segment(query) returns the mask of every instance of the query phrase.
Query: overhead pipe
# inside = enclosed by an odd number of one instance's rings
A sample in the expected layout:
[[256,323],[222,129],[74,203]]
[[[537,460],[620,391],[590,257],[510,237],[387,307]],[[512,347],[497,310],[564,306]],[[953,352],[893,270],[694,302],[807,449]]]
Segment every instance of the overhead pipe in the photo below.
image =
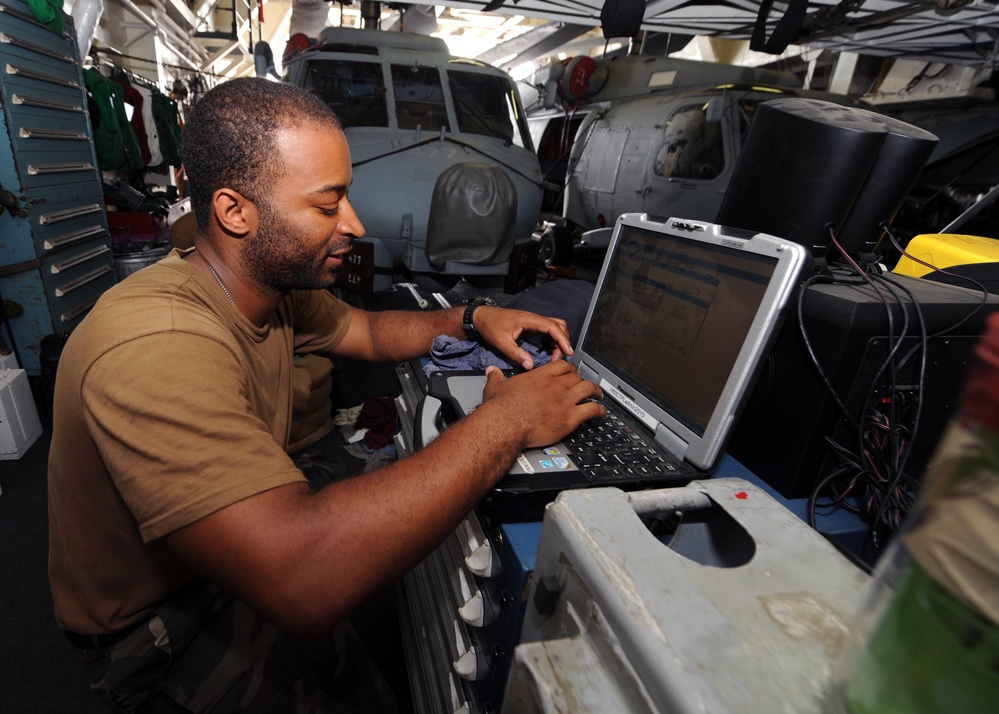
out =
[[159,0],[148,0],[148,2],[160,11],[162,22],[179,37],[184,41],[182,42],[194,51],[199,59],[203,59],[207,57],[207,52],[190,37],[190,30],[186,30],[180,27],[169,15],[166,6]]
[[[208,71],[208,67],[220,61],[226,60],[231,63],[229,68],[224,71],[223,75],[230,79],[234,70],[238,70],[241,77],[243,71],[253,64],[252,56],[248,54],[245,48],[239,42],[235,42],[222,49],[207,61],[202,71]],[[230,58],[234,51],[239,50],[240,56],[237,58]]]
[[240,17],[241,22],[236,29],[236,39],[207,59],[202,71],[207,71],[207,67],[217,62],[225,59],[234,51],[238,49],[243,57],[237,60],[230,60],[232,64],[223,75],[230,79],[236,69],[240,75],[249,67],[255,68],[255,58],[242,43],[239,38],[244,31],[252,32],[252,26],[249,19]]
[[200,66],[197,61],[188,56],[178,48],[172,45],[169,36],[161,39],[165,47],[169,49],[182,61],[188,64],[193,72],[201,72]]
[[[153,29],[160,29],[161,27],[155,20],[147,15],[144,10],[140,8],[131,0],[120,0],[122,6],[126,8],[141,21]],[[169,33],[167,33],[168,28],[163,28],[165,34],[177,34],[174,40],[179,39],[181,44],[186,46],[193,53],[195,57],[203,56],[203,50],[198,46],[182,31],[178,32],[179,28]],[[160,8],[164,7],[160,4]]]

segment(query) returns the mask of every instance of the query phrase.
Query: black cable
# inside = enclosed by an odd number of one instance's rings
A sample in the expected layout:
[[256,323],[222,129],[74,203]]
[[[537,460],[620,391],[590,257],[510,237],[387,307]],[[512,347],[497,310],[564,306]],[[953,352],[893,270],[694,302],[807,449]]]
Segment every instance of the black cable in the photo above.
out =
[[[815,510],[819,506],[818,500],[821,496],[821,492],[836,479],[850,474],[852,470],[845,467],[840,467],[821,479],[810,495],[807,504],[806,516],[809,526],[818,531]],[[860,509],[849,503],[848,498],[856,487],[859,481],[859,475],[854,474],[848,483],[839,494],[830,495],[831,502],[821,506],[843,508],[849,512],[858,513]]]
[[[929,335],[922,309],[911,290],[899,282],[886,276],[881,276],[881,279],[897,287],[905,292],[911,300],[920,328],[920,343],[912,348],[904,357],[900,366],[904,366],[908,361],[914,350],[921,347],[921,355],[917,384],[917,393],[921,397],[917,399],[916,415],[913,420],[910,436],[910,441],[915,441],[922,412],[923,400],[921,396],[924,392],[929,348],[929,339],[939,335]],[[909,454],[907,452],[900,463],[899,468],[903,472]]]
[[[889,352],[872,379],[863,403],[865,405],[870,405],[874,403],[876,392],[886,371],[888,375],[888,382],[887,405],[889,409],[888,420],[890,424],[897,424],[897,416],[894,409],[894,397],[897,392],[897,374],[898,366],[895,361],[895,357],[902,345],[902,341],[908,331],[909,315],[902,301],[892,287],[884,286],[901,309],[904,317],[902,330],[897,338],[890,346]],[[863,430],[857,443],[863,444],[865,440]],[[889,433],[894,443],[894,429],[889,429]],[[873,276],[871,280],[881,280],[881,276]],[[890,311],[890,306],[886,304],[886,309]],[[889,334],[889,341],[894,340]]]
[[851,425],[855,426],[857,422],[848,410],[827,376],[812,345],[806,329],[804,317],[804,301],[807,290],[811,285],[820,282],[833,282],[830,277],[822,275],[814,275],[804,281],[799,292],[796,308],[798,329],[811,362],[820,380],[830,395],[841,414]]
[[[824,506],[841,508],[863,515],[869,524],[869,533],[875,545],[880,547],[880,532],[895,531],[910,508],[914,491],[905,469],[921,416],[922,399],[925,383],[928,337],[924,316],[915,296],[907,287],[874,271],[870,273],[859,265],[839,244],[833,228],[828,226],[829,238],[852,268],[855,284],[867,283],[883,303],[888,323],[887,354],[875,373],[864,397],[862,411],[858,419],[848,412],[844,403],[831,387],[827,386],[857,437],[856,453],[828,437],[826,441],[840,465],[816,483],[808,498],[808,522],[816,529],[815,512],[820,498],[831,499]],[[913,404],[899,392],[899,371],[921,345],[923,349]],[[919,343],[899,360],[899,355],[910,332],[912,319],[902,293],[911,303],[918,325]],[[810,354],[814,354],[801,321],[803,314],[799,301],[799,323]],[[901,310],[902,324],[896,327],[893,302]],[[880,386],[887,386],[888,393],[881,399],[876,399]],[[847,284],[852,281],[837,277],[835,281]],[[848,496],[858,500],[859,506],[850,503]]]
[[980,302],[965,316],[949,327],[929,336],[933,338],[947,334],[961,326],[982,309],[988,301],[989,291],[983,284],[969,276],[965,276],[942,269],[907,253],[900,245],[886,223],[882,222],[879,226],[889,238],[893,246],[904,256],[915,262],[936,272],[966,281],[974,285],[982,294]]

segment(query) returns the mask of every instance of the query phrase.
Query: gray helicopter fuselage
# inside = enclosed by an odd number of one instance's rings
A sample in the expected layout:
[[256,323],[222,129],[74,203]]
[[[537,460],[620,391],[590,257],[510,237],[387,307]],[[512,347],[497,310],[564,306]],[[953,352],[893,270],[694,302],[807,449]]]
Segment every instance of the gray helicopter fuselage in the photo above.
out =
[[[560,97],[563,107],[530,114],[529,120],[541,157],[554,155],[547,143],[557,134],[563,159],[556,176],[546,174],[546,180],[560,184],[560,207],[562,219],[579,230],[586,245],[601,246],[618,216],[627,212],[641,212],[711,221],[716,217],[758,103],[782,96],[813,96],[840,103],[859,104],[847,97],[802,90],[795,75],[776,71],[669,58],[636,55],[596,60],[584,93],[573,97],[568,113],[562,91],[567,81],[549,82],[548,92]],[[576,117],[566,139],[560,131],[566,116]],[[542,159],[543,172],[549,170]]]

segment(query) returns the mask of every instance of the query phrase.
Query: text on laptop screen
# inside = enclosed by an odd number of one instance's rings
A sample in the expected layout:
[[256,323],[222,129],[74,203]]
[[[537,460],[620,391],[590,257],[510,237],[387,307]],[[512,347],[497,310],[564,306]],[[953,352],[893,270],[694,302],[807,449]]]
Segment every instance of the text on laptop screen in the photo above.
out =
[[745,340],[776,267],[776,259],[716,245],[691,242],[665,234],[625,225],[612,255],[608,256],[603,288],[593,309],[585,338],[587,352],[633,386],[643,386],[647,397],[699,436],[703,434]]

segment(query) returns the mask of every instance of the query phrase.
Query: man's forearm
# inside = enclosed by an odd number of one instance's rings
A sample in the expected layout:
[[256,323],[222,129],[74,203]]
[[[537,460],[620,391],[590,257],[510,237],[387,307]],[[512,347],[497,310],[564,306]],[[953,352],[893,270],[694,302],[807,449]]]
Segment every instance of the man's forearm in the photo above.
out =
[[385,587],[428,554],[449,533],[489,487],[504,473],[522,444],[522,428],[494,413],[490,406],[444,432],[434,444],[407,459],[357,477],[337,482],[313,494],[303,484],[281,487],[247,498],[167,536],[167,544],[191,565],[222,584],[267,618],[296,635],[314,636],[327,631],[367,597]]
[[428,354],[435,338],[443,334],[463,338],[461,327],[462,308],[426,312],[391,311],[368,313],[369,318],[372,350],[379,360],[387,362],[404,360]]
[[[373,361],[400,361],[428,354],[435,338],[443,334],[458,338],[466,337],[462,327],[463,308],[427,312],[408,312],[390,311],[373,313],[354,310],[350,327],[347,334],[336,349],[335,354]],[[521,364],[526,370],[533,367],[532,357],[517,341],[523,333],[548,335],[556,345],[552,354],[553,361],[573,353],[565,321],[558,318],[541,316],[534,313],[491,306],[483,306],[474,312],[474,326],[482,342],[500,351],[514,364]]]
[[488,370],[482,405],[467,417],[449,427],[426,448],[401,461],[351,479],[339,481],[314,494],[304,482],[279,486],[237,501],[165,536],[165,542],[180,558],[207,577],[223,585],[265,617],[294,634],[317,635],[329,629],[368,596],[389,584],[430,552],[505,472],[521,448],[554,443],[586,419],[604,415],[603,406],[588,400],[601,396],[598,386],[581,379],[572,365],[560,360],[507,380],[498,369]]

